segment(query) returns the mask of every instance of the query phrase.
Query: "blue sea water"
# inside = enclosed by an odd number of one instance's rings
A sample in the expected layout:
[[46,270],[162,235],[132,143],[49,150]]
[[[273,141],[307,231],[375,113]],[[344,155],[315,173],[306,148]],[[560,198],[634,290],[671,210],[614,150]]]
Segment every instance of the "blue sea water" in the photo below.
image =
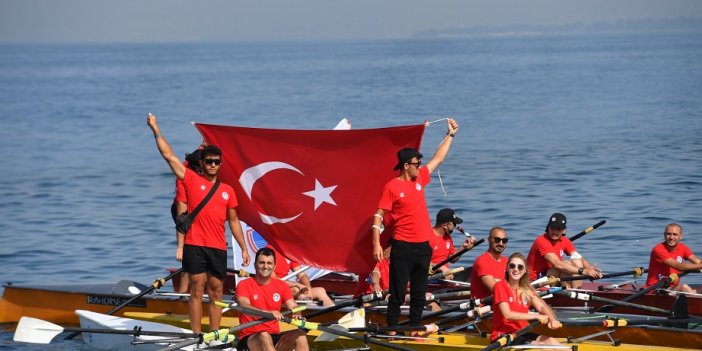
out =
[[[581,254],[611,273],[647,264],[650,248],[661,239],[666,223],[681,222],[687,244],[702,254],[702,39],[700,35],[623,35],[619,36],[587,36],[331,42],[197,44],[0,45],[0,160],[4,166],[0,189],[0,282],[31,284],[114,282],[124,278],[147,283],[165,275],[165,268],[175,266],[173,225],[169,213],[174,179],[156,149],[145,119],[147,111],[157,114],[163,132],[180,156],[192,150],[201,140],[189,121],[259,127],[330,129],[342,116],[351,120],[355,129],[419,123],[452,116],[460,122],[460,131],[440,172],[446,196],[436,175],[426,192],[431,213],[452,206],[466,221],[463,228],[482,238],[493,225],[505,226],[511,238],[507,251],[527,252],[533,239],[541,233],[551,212],[565,212],[571,235],[605,218],[607,224],[575,242]],[[446,130],[443,121],[427,128],[422,151],[430,156]],[[14,325],[2,325],[0,331],[0,348],[15,350],[44,349],[11,342]],[[72,350],[80,348],[79,340],[52,343],[53,349]],[[363,160],[353,160],[346,171],[364,172]],[[462,263],[470,264],[481,248],[464,256]],[[688,275],[685,281],[702,284],[702,276]]]

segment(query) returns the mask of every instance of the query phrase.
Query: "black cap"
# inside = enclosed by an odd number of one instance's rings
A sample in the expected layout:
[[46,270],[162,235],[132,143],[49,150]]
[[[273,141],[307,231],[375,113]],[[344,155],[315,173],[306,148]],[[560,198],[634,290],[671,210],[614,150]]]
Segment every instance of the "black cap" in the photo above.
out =
[[398,170],[402,168],[404,164],[409,162],[412,158],[416,157],[422,159],[423,155],[415,149],[411,148],[403,148],[397,152],[398,162],[398,163],[394,168],[394,170]]
[[463,219],[457,216],[456,215],[454,210],[449,208],[444,208],[439,211],[436,216],[436,225],[445,223],[452,222],[456,225],[463,223]]
[[557,229],[565,229],[566,227],[566,223],[567,221],[565,215],[564,215],[560,213],[555,213],[550,216],[549,221],[547,225],[547,230],[550,226],[550,228]]

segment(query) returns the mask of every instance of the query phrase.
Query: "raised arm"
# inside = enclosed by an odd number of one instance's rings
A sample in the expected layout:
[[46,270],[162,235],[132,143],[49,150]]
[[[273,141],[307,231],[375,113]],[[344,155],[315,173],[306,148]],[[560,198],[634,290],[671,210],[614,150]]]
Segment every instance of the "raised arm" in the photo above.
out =
[[447,124],[449,128],[445,137],[439,145],[435,153],[430,161],[426,165],[426,166],[430,174],[435,170],[444,161],[453,141],[454,137],[458,130],[458,125],[454,118],[448,118]]
[[175,176],[182,180],[185,174],[185,167],[183,164],[174,153],[171,147],[162,134],[157,123],[156,116],[148,112],[147,119],[147,124],[153,132],[159,152],[166,161]]

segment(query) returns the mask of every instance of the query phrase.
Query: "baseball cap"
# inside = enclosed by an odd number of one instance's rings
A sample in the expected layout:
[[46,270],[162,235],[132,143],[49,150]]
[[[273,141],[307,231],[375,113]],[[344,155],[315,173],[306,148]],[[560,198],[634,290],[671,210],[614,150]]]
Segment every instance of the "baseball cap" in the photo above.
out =
[[422,159],[423,155],[415,149],[411,148],[403,148],[397,152],[398,162],[398,163],[394,168],[394,170],[398,170],[402,168],[404,164],[409,162],[412,158],[416,157]]
[[561,213],[555,213],[550,216],[550,217],[549,221],[547,225],[547,230],[550,226],[550,228],[559,229],[565,229],[566,227],[566,223],[567,221],[565,216]]
[[449,208],[444,208],[439,211],[436,216],[436,224],[441,224],[445,223],[452,222],[456,225],[463,223],[463,219],[462,219],[456,215],[454,210]]

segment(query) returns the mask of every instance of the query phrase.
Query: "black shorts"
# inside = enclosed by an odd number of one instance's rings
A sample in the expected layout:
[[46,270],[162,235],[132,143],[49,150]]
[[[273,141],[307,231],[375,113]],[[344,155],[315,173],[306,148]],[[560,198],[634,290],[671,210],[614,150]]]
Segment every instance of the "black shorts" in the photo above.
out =
[[[509,344],[511,345],[522,345],[530,343],[538,338],[539,335],[534,333],[526,333],[517,337],[516,339]],[[491,342],[493,342],[498,339],[494,339],[496,340],[491,340]]]
[[[240,340],[239,341],[236,346],[237,351],[249,351],[248,344],[247,345],[248,339],[251,335],[247,335],[247,336]],[[274,347],[282,337],[284,335],[280,333],[279,333],[275,334],[271,334],[271,335]]]
[[189,245],[184,245],[182,265],[183,271],[191,274],[208,273],[222,280],[226,279],[227,267],[227,254],[226,250],[221,250],[213,248]]

